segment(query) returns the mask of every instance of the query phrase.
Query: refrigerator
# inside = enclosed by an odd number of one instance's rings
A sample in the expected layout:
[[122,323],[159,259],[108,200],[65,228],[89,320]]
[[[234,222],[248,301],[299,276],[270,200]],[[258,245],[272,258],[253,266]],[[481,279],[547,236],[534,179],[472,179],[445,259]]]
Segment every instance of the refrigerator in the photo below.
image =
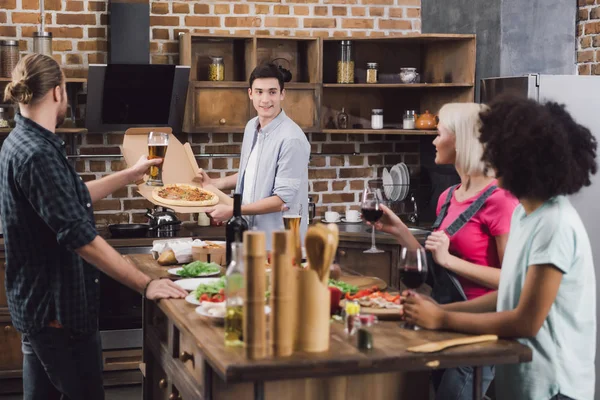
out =
[[[600,144],[600,120],[598,116],[600,104],[600,76],[552,75],[530,74],[525,76],[515,77],[489,78],[481,80],[480,103],[487,103],[499,94],[509,92],[542,102],[550,100],[565,105],[567,110],[579,124],[587,126]],[[592,184],[569,198],[578,212],[586,228],[592,247],[596,277],[600,277],[600,172],[592,176]],[[600,330],[597,329],[596,372],[596,383],[595,398],[600,400],[600,353]],[[596,311],[600,313],[600,293],[596,294]],[[600,159],[597,155],[597,161],[600,165]],[[600,322],[600,314],[596,318]],[[597,292],[600,286],[597,282]]]

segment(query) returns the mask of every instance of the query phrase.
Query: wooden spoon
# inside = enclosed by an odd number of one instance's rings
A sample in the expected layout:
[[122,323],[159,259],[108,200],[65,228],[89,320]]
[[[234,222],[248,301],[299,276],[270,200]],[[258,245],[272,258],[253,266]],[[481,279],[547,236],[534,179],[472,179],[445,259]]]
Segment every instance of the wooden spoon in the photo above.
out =
[[324,251],[321,271],[319,275],[320,280],[323,284],[328,285],[328,283],[330,272],[330,267],[334,259],[336,251],[338,246],[339,240],[339,232],[338,228],[336,224],[327,224],[326,227],[327,229],[326,234],[327,240]]
[[407,348],[407,351],[411,352],[430,353],[437,352],[450,347],[462,345],[479,343],[489,341],[498,341],[498,335],[481,335],[479,336],[471,336],[469,337],[452,339],[435,342],[433,342]]
[[323,236],[322,224],[317,224],[309,227],[305,238],[305,244],[307,257],[310,268],[316,271],[318,276],[320,277],[326,241],[326,237]]

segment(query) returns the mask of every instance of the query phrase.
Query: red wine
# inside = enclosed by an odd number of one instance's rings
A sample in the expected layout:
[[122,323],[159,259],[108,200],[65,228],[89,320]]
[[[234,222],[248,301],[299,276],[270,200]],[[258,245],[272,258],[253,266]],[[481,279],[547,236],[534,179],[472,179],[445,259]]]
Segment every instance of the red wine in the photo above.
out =
[[383,210],[379,209],[368,209],[362,208],[361,211],[364,218],[366,220],[373,223],[378,221],[383,215]]
[[248,225],[246,221],[242,216],[241,211],[241,194],[235,192],[234,197],[234,209],[232,218],[227,222],[226,229],[226,262],[228,266],[231,261],[231,243],[236,242],[242,242],[243,238],[243,233],[248,230]]
[[400,278],[405,285],[410,289],[415,289],[421,286],[426,280],[426,273],[413,269],[405,270],[401,269],[399,270]]

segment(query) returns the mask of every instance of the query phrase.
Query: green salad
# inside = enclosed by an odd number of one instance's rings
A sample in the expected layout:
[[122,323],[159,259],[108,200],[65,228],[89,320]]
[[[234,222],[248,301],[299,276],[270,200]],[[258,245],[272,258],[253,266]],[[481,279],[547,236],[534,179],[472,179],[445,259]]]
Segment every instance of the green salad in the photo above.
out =
[[225,277],[221,277],[218,281],[208,284],[201,284],[195,289],[193,293],[195,298],[198,299],[204,294],[207,294],[209,298],[210,296],[220,294],[223,289],[224,291],[225,285]]
[[184,277],[194,277],[211,274],[215,273],[220,272],[220,266],[215,263],[211,263],[200,261],[195,261],[183,266],[182,269],[177,272],[178,275]]
[[335,287],[339,289],[343,294],[348,293],[352,295],[358,292],[358,287],[353,285],[348,284],[339,280],[329,279],[329,283],[328,286]]

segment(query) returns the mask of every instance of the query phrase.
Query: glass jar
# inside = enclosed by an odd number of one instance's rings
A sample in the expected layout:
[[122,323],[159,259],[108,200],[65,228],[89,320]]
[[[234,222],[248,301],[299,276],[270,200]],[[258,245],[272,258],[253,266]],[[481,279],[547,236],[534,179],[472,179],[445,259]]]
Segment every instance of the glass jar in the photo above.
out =
[[337,128],[340,129],[347,129],[348,127],[348,115],[345,111],[345,110],[344,106],[341,111],[337,116]]
[[337,83],[347,84],[348,83],[354,83],[354,63],[352,51],[352,42],[348,40],[343,40],[340,44],[340,53],[337,65]]
[[345,333],[350,336],[355,335],[360,326],[360,321],[359,317],[360,311],[360,306],[357,301],[346,300],[345,308],[344,313],[344,317]]
[[9,128],[9,123],[8,114],[6,109],[2,107],[0,107],[0,128]]
[[19,60],[19,44],[17,40],[0,40],[0,77],[10,78],[12,71],[16,66]]
[[211,57],[212,62],[209,66],[209,72],[208,81],[224,81],[224,66],[223,57]]
[[401,82],[406,84],[415,83],[419,83],[420,79],[420,77],[418,73],[415,68],[410,67],[406,67],[404,68],[400,68],[400,76]]
[[361,314],[359,317],[360,322],[360,326],[358,330],[357,347],[361,350],[373,350],[374,344],[372,332],[372,328],[375,323],[377,323],[377,319],[374,315],[368,314]]
[[371,124],[371,128],[374,129],[383,129],[383,110],[381,109],[372,109]]
[[46,32],[33,32],[33,52],[36,53],[45,55],[52,56],[52,33]]
[[405,110],[403,118],[403,129],[407,130],[411,130],[415,129],[415,125],[416,115],[415,110]]
[[367,63],[367,68],[366,83],[377,83],[378,81],[378,64],[373,62],[369,63]]

